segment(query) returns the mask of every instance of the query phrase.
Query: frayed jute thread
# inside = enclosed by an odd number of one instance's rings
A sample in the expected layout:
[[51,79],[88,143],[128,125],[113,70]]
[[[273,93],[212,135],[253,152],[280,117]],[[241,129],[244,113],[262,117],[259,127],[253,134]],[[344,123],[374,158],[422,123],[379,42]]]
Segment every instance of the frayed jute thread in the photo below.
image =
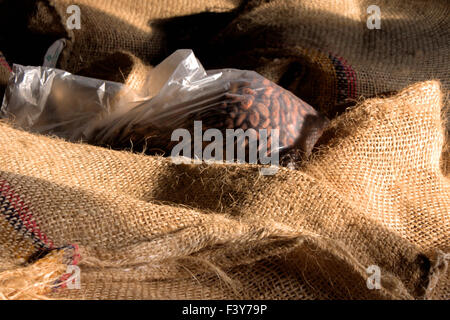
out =
[[51,299],[46,295],[54,288],[62,283],[55,284],[62,274],[66,271],[67,265],[63,263],[64,255],[63,251],[52,251],[43,258],[29,265],[13,268],[15,269],[5,270],[0,272],[0,299],[7,300],[20,300]]
[[448,271],[448,267],[450,260],[450,253],[445,253],[439,250],[433,254],[434,258],[427,277],[425,279],[426,284],[423,288],[424,292],[423,299],[431,299],[433,292],[440,279],[444,277],[444,276]]

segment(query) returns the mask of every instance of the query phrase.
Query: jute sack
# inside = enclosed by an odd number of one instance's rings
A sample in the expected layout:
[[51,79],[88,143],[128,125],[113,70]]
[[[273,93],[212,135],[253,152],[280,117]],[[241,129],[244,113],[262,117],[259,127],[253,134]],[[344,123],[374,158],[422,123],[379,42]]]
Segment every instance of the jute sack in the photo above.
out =
[[[8,60],[24,64],[36,64],[34,56],[40,64],[46,50],[56,38],[67,38],[67,44],[58,61],[58,67],[73,73],[83,71],[83,75],[110,80],[128,81],[129,69],[114,53],[118,51],[126,51],[141,59],[144,65],[155,64],[178,48],[192,48],[206,69],[229,67],[254,70],[289,90],[331,118],[356,101],[382,94],[395,92],[415,82],[436,79],[441,80],[444,96],[447,96],[450,88],[449,46],[450,8],[447,0],[417,0],[406,4],[385,0],[376,3],[381,13],[380,29],[368,29],[367,21],[372,21],[367,10],[373,4],[371,0],[340,1],[336,0],[281,0],[263,1],[259,0],[233,1],[222,0],[168,1],[81,0],[76,3],[81,8],[81,29],[68,29],[66,22],[70,15],[66,10],[73,3],[67,0],[26,1],[27,10],[22,10],[22,6],[9,16],[30,11],[27,28],[32,40],[37,33],[47,40],[33,45],[43,44],[40,53],[35,49],[27,62],[23,53],[9,53]],[[17,20],[9,21],[15,29],[22,28]],[[216,14],[213,19],[204,17],[206,13]],[[7,43],[11,51],[17,46]],[[15,41],[24,39],[25,35]]]
[[[319,0],[315,1],[301,0],[283,0],[261,1],[248,1],[247,10],[241,12],[227,27],[210,39],[193,48],[199,58],[207,68],[231,66],[243,69],[253,69],[288,89],[332,118],[348,105],[360,99],[397,91],[415,82],[433,79],[440,79],[445,96],[450,88],[450,7],[447,0],[419,0],[402,3],[397,1],[381,0],[375,3],[370,0]],[[374,4],[380,9],[380,29],[369,29],[367,25],[373,23],[374,11],[367,9]],[[181,40],[175,36],[169,42],[174,48]]]
[[66,20],[69,16],[66,11],[73,1],[67,0],[50,0],[44,2],[61,17],[61,23],[65,29],[68,39],[67,46],[63,51],[59,63],[60,68],[76,73],[80,69],[85,68],[97,60],[103,59],[114,52],[124,50],[132,53],[147,63],[151,61],[157,63],[156,59],[161,57],[161,52],[168,55],[164,48],[164,34],[150,25],[153,20],[199,13],[204,11],[213,12],[224,12],[234,9],[239,4],[239,0],[231,0],[227,1],[221,0],[195,1],[173,0],[169,1],[161,0],[148,1],[134,0],[130,1],[116,0],[85,0],[77,1],[80,11],[81,22],[80,29],[69,29],[66,25]]
[[[83,144],[74,144],[17,130],[4,123],[0,124],[0,298],[146,299],[222,299],[226,298],[267,299],[450,299],[450,285],[448,272],[450,223],[450,180],[443,173],[444,128],[441,116],[442,94],[439,82],[430,81],[412,85],[391,98],[368,100],[334,119],[325,135],[321,149],[298,170],[281,169],[273,176],[261,176],[257,165],[192,164],[176,165],[169,159],[109,150]],[[81,289],[65,283],[71,269],[65,270],[64,265],[77,265],[80,269]],[[380,287],[369,289],[367,269],[380,271]]]
[[[154,20],[196,14],[203,12],[217,13],[226,12],[234,9],[239,5],[240,0],[199,0],[195,1],[173,0],[151,0],[147,1],[135,0],[80,0],[75,3],[69,0],[24,0],[19,3],[10,0],[0,3],[0,25],[5,30],[14,30],[14,32],[3,32],[2,49],[9,62],[27,65],[42,65],[46,51],[55,40],[62,38],[66,39],[66,45],[58,59],[57,67],[75,73],[90,66],[94,62],[101,60],[118,51],[128,51],[141,59],[146,63],[152,62],[156,63],[172,52],[167,52],[164,47],[164,34],[157,28],[150,25]],[[79,26],[71,24],[78,21],[74,16],[79,13]],[[23,49],[25,43],[28,49]]]

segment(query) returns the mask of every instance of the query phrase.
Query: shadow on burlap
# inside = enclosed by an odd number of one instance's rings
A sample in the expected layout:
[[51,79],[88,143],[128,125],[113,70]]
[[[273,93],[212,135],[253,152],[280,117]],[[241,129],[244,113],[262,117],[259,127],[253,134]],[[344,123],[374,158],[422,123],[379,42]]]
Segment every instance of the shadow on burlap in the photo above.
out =
[[[0,127],[0,174],[3,215],[0,246],[1,257],[0,294],[17,298],[43,295],[60,298],[117,299],[209,299],[239,298],[254,299],[382,299],[449,298],[447,265],[449,241],[450,182],[441,171],[444,131],[441,119],[442,95],[439,83],[431,81],[417,84],[390,98],[368,100],[336,118],[327,130],[330,137],[310,160],[304,162],[300,170],[280,169],[275,176],[260,176],[257,165],[175,165],[168,159],[109,150],[83,144],[74,144],[17,130],[4,123]],[[54,282],[29,289],[16,283],[19,273],[23,283],[23,269],[41,262],[40,274],[53,271],[53,281],[61,275],[61,265],[73,263],[74,259],[64,260],[55,254],[76,246],[81,276],[81,289],[48,289]],[[381,269],[381,290],[368,290],[366,268],[373,264]],[[26,267],[21,266],[35,251],[48,253]]]

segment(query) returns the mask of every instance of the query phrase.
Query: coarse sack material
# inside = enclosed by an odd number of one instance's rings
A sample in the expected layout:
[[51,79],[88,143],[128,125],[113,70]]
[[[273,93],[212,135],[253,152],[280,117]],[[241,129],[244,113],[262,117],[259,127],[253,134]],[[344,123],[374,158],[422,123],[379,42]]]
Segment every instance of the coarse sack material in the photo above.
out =
[[[319,0],[315,1],[301,0],[196,0],[192,1],[176,0],[131,1],[125,0],[78,0],[77,4],[81,11],[81,29],[69,29],[66,24],[68,18],[67,7],[73,4],[70,0],[27,1],[27,5],[34,8],[27,21],[29,33],[10,40],[19,42],[39,35],[48,37],[47,42],[40,41],[42,56],[34,49],[37,61],[21,61],[13,54],[14,44],[5,42],[12,47],[4,52],[11,62],[27,65],[36,65],[41,62],[46,51],[56,39],[65,38],[67,43],[60,56],[57,67],[72,73],[107,80],[125,82],[140,87],[147,68],[157,64],[165,57],[178,48],[192,48],[206,69],[235,68],[255,71],[290,91],[330,118],[361,99],[398,91],[416,82],[434,79],[440,80],[446,98],[450,87],[450,30],[450,7],[447,0],[417,0],[406,3],[381,0],[376,3],[381,11],[381,29],[369,29],[367,25],[370,15],[366,10],[375,3],[370,0]],[[5,9],[0,14],[0,21],[8,21],[8,28],[22,29],[23,19],[8,20],[9,16],[23,15],[26,11],[22,3],[12,15]]]
[[[28,20],[27,30],[49,37],[48,43],[40,42],[42,55],[27,55],[38,62],[19,61],[26,55],[1,47],[9,62],[34,65],[41,62],[45,52],[55,40],[66,37],[68,42],[58,61],[58,67],[82,75],[126,83],[138,88],[156,56],[172,51],[170,44],[181,45],[176,33],[165,39],[165,33],[150,24],[155,19],[166,20],[165,29],[184,30],[207,42],[200,48],[190,45],[192,38],[181,44],[194,49],[206,68],[231,67],[255,70],[295,94],[333,118],[348,102],[399,90],[418,81],[439,79],[442,87],[433,82],[420,83],[393,97],[367,101],[335,120],[322,154],[298,171],[282,169],[273,177],[260,177],[254,166],[176,166],[164,159],[111,151],[32,135],[1,125],[2,152],[0,156],[2,176],[11,179],[3,184],[2,193],[18,207],[14,212],[8,203],[2,205],[5,218],[1,224],[0,298],[7,298],[212,298],[235,297],[289,299],[363,298],[427,298],[448,300],[450,296],[450,276],[447,269],[449,246],[448,185],[450,162],[448,148],[442,149],[445,133],[440,131],[439,110],[448,110],[450,8],[447,0],[400,2],[378,1],[382,14],[381,30],[370,30],[366,27],[368,0],[340,1],[313,1],[297,0],[249,1],[227,29],[207,37],[191,30],[214,30],[196,25],[198,14],[204,12],[229,13],[238,6],[238,1],[164,1],[80,0],[82,30],[66,30],[67,6],[74,3],[66,0],[48,1],[26,1],[26,5],[36,4],[38,10]],[[67,264],[81,266],[81,290],[49,289],[63,286]],[[367,290],[368,264],[380,266],[383,289]],[[4,9],[0,15],[10,31],[23,21]],[[175,23],[187,21],[193,28],[181,28]],[[21,1],[17,12],[28,12]],[[9,40],[25,41],[29,38],[17,37]],[[59,249],[50,251],[45,246]]]
[[[144,299],[449,299],[450,181],[443,153],[445,141],[442,86],[436,80],[411,85],[393,97],[369,99],[333,119],[324,134],[321,148],[296,170],[281,168],[274,176],[261,176],[257,165],[207,164],[174,164],[168,159],[67,142],[18,130],[2,121],[0,129],[0,298]],[[369,289],[368,280],[374,267],[380,270],[380,287]],[[80,269],[79,289],[67,283],[74,266]]]

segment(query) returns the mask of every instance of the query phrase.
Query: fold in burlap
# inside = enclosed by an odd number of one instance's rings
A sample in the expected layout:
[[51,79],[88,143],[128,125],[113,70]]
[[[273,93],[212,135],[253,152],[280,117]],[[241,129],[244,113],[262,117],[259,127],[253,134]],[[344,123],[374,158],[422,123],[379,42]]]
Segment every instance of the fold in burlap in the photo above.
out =
[[[298,170],[281,168],[275,176],[261,176],[257,165],[237,165],[207,164],[175,165],[168,159],[109,150],[83,144],[74,144],[17,130],[4,123],[0,125],[0,175],[3,215],[0,225],[0,265],[4,272],[27,259],[40,247],[40,251],[78,244],[81,257],[81,289],[57,289],[46,293],[52,297],[107,299],[195,299],[199,298],[296,299],[450,299],[449,278],[447,271],[450,228],[450,180],[442,174],[444,134],[441,118],[442,94],[438,82],[430,81],[413,85],[390,98],[368,100],[335,119],[326,133],[320,150]],[[372,264],[381,269],[381,289],[368,290],[366,269]]]
[[[216,12],[223,12],[235,9],[240,0],[187,1],[181,0],[173,0],[169,2],[164,0],[148,1],[134,0],[130,1],[116,0],[82,0],[77,2],[81,12],[81,29],[66,30],[68,39],[68,46],[63,52],[59,62],[59,67],[75,73],[98,60],[100,60],[117,51],[129,51],[147,63],[161,57],[161,51],[166,52],[164,48],[164,35],[160,30],[156,30],[151,25],[151,20],[195,14],[203,11]],[[45,1],[61,18],[64,27],[67,16],[66,8],[74,3],[69,0],[51,0]]]

